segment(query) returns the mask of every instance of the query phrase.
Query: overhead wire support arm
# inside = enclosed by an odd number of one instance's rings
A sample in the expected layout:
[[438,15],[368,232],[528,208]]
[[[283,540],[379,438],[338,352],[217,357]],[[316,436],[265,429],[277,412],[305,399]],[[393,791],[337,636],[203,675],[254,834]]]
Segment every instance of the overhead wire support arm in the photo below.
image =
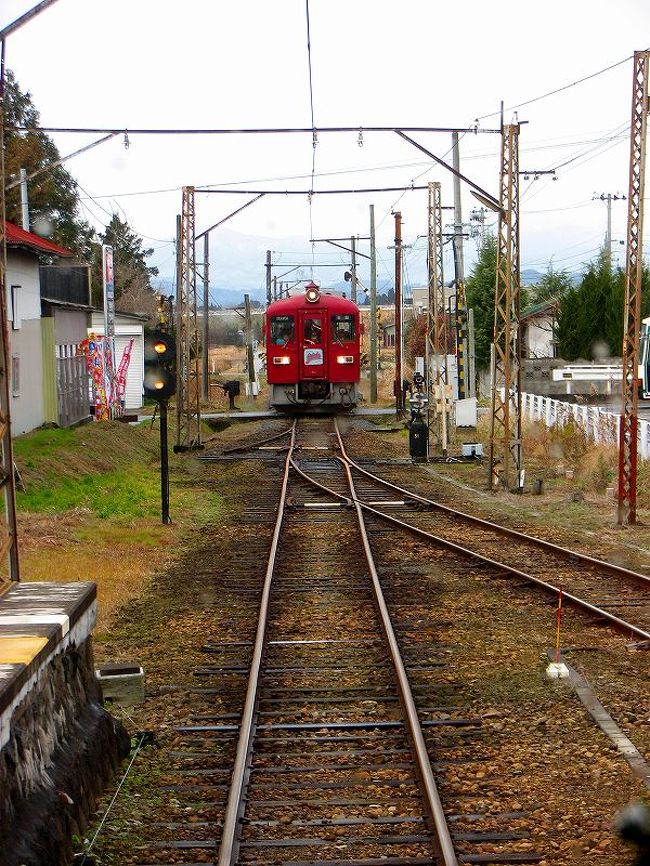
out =
[[[59,159],[40,168],[26,176],[25,180],[30,181],[39,176],[60,166],[70,159],[90,150],[99,145],[115,137],[118,133],[112,132],[93,142]],[[20,185],[23,179],[18,179],[7,185],[6,190],[8,191]],[[40,128],[30,130],[33,132],[41,131]]]
[[492,202],[495,209],[499,209],[499,203],[494,196],[479,186],[469,178],[414,140],[400,129],[394,129],[397,134],[451,173],[465,182],[474,190],[487,199]]
[[38,4],[8,25],[0,31],[0,40],[4,40],[8,36],[15,32],[21,27],[48,7],[54,4],[58,0],[42,0]]
[[[310,239],[309,243],[315,243],[324,242],[343,250],[346,252],[351,253],[353,252],[351,248],[343,246],[342,244],[337,243],[333,240],[325,239]],[[355,250],[355,255],[369,259],[371,258],[370,256]]]
[[[245,209],[263,197],[267,193],[261,192],[252,199],[207,229],[195,236],[195,241],[197,241],[214,229],[220,226]],[[196,191],[201,192],[204,190],[195,190]]]

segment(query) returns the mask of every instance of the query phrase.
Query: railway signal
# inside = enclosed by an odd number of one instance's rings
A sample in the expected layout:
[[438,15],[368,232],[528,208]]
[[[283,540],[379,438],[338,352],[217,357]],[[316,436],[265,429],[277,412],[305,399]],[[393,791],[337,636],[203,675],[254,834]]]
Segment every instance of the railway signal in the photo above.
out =
[[173,336],[157,329],[145,339],[144,350],[144,394],[160,402],[165,401],[175,394],[177,374],[176,369],[176,342]]
[[176,393],[177,371],[177,363],[176,342],[174,336],[159,329],[146,336],[144,347],[144,373],[143,388],[145,396],[151,397],[157,401],[160,414],[161,493],[162,524],[171,524],[169,512],[168,426],[168,399]]

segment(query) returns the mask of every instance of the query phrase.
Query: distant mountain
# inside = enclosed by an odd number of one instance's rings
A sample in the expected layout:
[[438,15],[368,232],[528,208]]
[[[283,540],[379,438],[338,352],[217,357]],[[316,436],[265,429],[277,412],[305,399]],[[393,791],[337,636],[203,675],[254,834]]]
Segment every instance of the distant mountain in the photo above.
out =
[[[209,300],[211,305],[218,305],[223,308],[234,308],[243,303],[245,293],[250,296],[251,301],[266,302],[266,296],[264,291],[256,290],[239,290],[210,285]],[[152,281],[155,290],[165,295],[175,294],[175,284],[168,280],[162,278]],[[202,302],[203,292],[203,285],[199,279],[197,287],[199,302]]]
[[537,284],[543,275],[542,273],[536,270],[532,269],[523,269],[520,274],[520,281],[521,285],[533,285]]
[[[540,272],[534,269],[523,269],[520,275],[521,285],[525,286],[536,285],[544,275],[545,272]],[[574,285],[576,285],[582,280],[582,274],[573,272],[569,272],[569,276]]]

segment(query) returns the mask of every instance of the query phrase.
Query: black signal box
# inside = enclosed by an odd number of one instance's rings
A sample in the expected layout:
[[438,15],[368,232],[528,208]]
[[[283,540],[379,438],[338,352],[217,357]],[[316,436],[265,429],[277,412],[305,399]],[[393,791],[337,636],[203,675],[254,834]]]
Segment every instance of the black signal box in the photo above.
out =
[[144,377],[143,386],[145,395],[159,401],[166,400],[175,394],[177,374],[176,342],[174,336],[159,330],[157,330],[146,336],[144,348]]

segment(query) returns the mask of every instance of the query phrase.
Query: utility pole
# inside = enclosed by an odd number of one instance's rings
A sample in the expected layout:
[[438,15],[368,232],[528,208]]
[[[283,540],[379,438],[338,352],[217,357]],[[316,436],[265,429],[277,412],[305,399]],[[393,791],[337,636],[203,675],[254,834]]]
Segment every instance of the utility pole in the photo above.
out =
[[398,417],[403,417],[402,380],[402,347],[401,343],[402,337],[402,219],[401,212],[394,212],[395,224],[395,301],[395,379],[394,386],[396,402],[396,413]]
[[208,368],[209,362],[209,231],[204,234],[203,269],[203,329],[202,352],[202,398],[205,403],[209,400],[209,372]]
[[274,276],[273,279],[273,299],[276,300],[281,296],[282,286],[281,282],[280,284],[280,296],[278,293],[278,281],[276,276]]
[[[7,38],[58,0],[42,0],[0,31],[0,498],[3,502],[0,512],[4,511],[4,523],[0,520],[0,557],[6,557],[8,580],[19,581],[20,575],[15,496],[15,480],[10,411],[11,400],[9,390],[10,355],[6,302],[6,278],[7,262],[6,239],[6,203],[5,194],[6,186],[4,142],[5,136],[5,51]],[[0,584],[4,583],[5,573],[0,565]]]
[[27,178],[27,174],[25,168],[20,168],[21,205],[22,227],[25,231],[29,231],[30,222],[29,213]]
[[471,308],[468,311],[468,397],[476,397],[476,381],[475,358],[475,339],[474,312]]
[[[4,36],[0,41],[0,447],[0,495],[4,501],[4,525],[0,519],[0,535],[1,553],[7,564],[6,573],[10,581],[19,581],[20,577],[15,494],[15,482],[10,414],[9,371],[10,354],[6,302],[6,265],[7,261],[5,220],[6,216],[4,148],[5,114],[4,98],[5,68],[5,41]],[[0,586],[5,582],[5,568],[0,565]]]
[[271,259],[272,253],[269,249],[266,252],[266,290],[267,304],[270,304],[272,299],[271,295],[272,275],[272,264]]
[[244,294],[245,306],[245,332],[247,361],[249,385],[249,396],[256,396],[254,386],[256,382],[256,373],[254,365],[253,344],[253,334],[251,313],[250,300],[250,295]]
[[356,241],[355,237],[350,237],[351,249],[351,299],[356,305],[357,301],[357,281],[356,258]]
[[462,206],[461,202],[459,136],[455,131],[452,135],[454,178],[454,233],[453,237],[456,292],[456,315],[458,398],[463,399],[468,396],[467,385],[467,366],[466,362],[467,352],[466,321],[467,316],[465,299],[464,280],[464,261],[463,238]]
[[372,203],[369,207],[370,219],[370,262],[370,400],[374,405],[377,401],[377,341],[378,337],[377,328],[377,296],[376,263],[375,220],[374,206]]
[[612,201],[625,200],[626,196],[618,192],[614,194],[608,193],[594,194],[591,200],[600,200],[606,202],[607,208],[607,223],[605,239],[605,249],[608,260],[611,265],[612,253]]
[[639,349],[639,336],[641,321],[643,211],[648,113],[650,51],[634,52],[633,91],[631,128],[626,262],[623,355],[622,410],[620,425],[618,490],[618,524],[636,524],[636,502],[638,435],[638,393],[637,388]]
[[464,265],[463,232],[460,174],[459,136],[457,132],[452,133],[453,161],[453,166],[455,171],[453,183],[454,189],[454,235],[453,239],[454,247],[455,275],[456,283],[464,283]]

